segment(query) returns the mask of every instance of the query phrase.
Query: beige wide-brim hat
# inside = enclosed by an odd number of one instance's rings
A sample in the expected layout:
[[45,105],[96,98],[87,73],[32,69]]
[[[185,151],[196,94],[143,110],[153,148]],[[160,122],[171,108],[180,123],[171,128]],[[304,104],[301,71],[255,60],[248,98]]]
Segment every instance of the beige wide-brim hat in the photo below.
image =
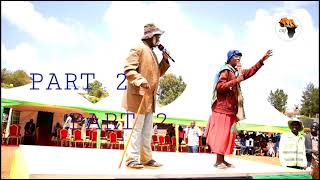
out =
[[165,31],[162,30],[157,27],[152,23],[148,24],[147,23],[144,27],[144,37],[143,35],[142,40],[149,39],[153,37],[154,35],[158,34],[162,35]]
[[303,130],[304,129],[303,126],[302,122],[298,119],[296,118],[292,118],[294,119],[290,119],[288,122],[288,125],[291,130],[291,126],[292,122],[294,122],[295,121],[300,123],[300,127],[299,132]]

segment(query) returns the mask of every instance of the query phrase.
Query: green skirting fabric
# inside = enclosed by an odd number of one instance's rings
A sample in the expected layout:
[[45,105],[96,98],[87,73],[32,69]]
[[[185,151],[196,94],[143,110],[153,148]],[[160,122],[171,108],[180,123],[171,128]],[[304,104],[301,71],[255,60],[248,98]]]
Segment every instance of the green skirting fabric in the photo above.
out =
[[312,176],[308,174],[293,174],[289,175],[281,175],[265,176],[253,176],[253,179],[312,179]]

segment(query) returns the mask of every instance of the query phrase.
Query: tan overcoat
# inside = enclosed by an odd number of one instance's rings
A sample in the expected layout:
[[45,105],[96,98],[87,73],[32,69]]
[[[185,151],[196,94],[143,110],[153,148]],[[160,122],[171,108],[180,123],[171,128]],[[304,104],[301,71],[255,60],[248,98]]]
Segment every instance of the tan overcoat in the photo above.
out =
[[144,93],[143,88],[139,87],[143,82],[147,82],[150,86],[150,89],[146,93],[145,103],[142,106],[141,113],[146,113],[155,112],[156,99],[156,95],[159,84],[159,80],[161,76],[165,74],[170,65],[168,61],[163,59],[159,64],[155,54],[151,48],[147,45],[142,42],[130,50],[129,55],[126,60],[124,67],[124,71],[126,75],[128,81],[127,88],[124,93],[122,104],[122,106],[128,111],[137,113],[140,104]]

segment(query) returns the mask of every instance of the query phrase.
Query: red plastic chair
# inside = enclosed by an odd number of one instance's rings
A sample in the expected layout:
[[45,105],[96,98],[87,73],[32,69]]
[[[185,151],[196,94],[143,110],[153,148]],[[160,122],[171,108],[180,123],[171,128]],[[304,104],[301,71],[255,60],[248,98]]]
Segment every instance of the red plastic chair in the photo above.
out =
[[86,129],[86,139],[84,141],[85,147],[91,147],[92,136],[92,132],[97,130],[93,129]]
[[165,137],[165,145],[167,145],[167,151],[171,151],[170,150],[171,146],[170,148],[171,144],[170,137],[171,136],[167,135]]
[[159,142],[159,144],[164,144],[165,142],[165,137],[160,135],[158,136]]
[[92,148],[93,148],[93,144],[96,143],[97,139],[97,131],[95,130],[94,129],[91,133],[91,137],[90,135],[91,139],[91,142],[90,143]]
[[81,136],[81,131],[77,129],[73,131],[74,137],[74,139],[70,142],[72,143],[73,142],[75,146],[76,147],[77,147],[77,143],[80,143],[78,142],[82,143],[82,147],[84,147],[84,142]]
[[151,145],[153,149],[157,151],[159,146],[159,140],[158,136],[154,134],[153,136],[152,134],[152,141]]
[[112,149],[113,149],[113,145],[118,145],[119,149],[120,149],[119,143],[117,139],[117,133],[115,132],[111,132],[109,135],[110,144]]
[[61,130],[60,131],[60,140],[61,144],[60,144],[62,147],[65,142],[70,142],[70,139],[68,137],[68,130],[67,129],[63,129]]
[[15,124],[11,124],[13,125],[10,125],[9,134],[7,141],[7,145],[8,143],[9,145],[10,139],[16,139],[16,143],[17,145],[20,144],[20,132],[21,126],[19,129],[19,126]]
[[165,142],[165,138],[163,136],[159,135],[158,137],[159,143],[158,142],[158,147],[159,147],[161,148],[157,150],[163,151],[162,150],[162,144],[163,146]]
[[101,148],[105,148],[106,147],[107,149],[108,145],[107,139],[108,141],[108,135],[107,137],[108,132],[105,130],[101,130],[101,136],[100,134],[101,144]]
[[171,138],[171,151],[174,152],[176,151],[176,137],[174,136],[172,137]]
[[159,143],[159,141],[158,136],[154,134],[153,136],[152,134],[152,142],[155,143]]
[[166,144],[165,137],[163,136],[159,136],[159,142],[160,150],[163,151],[163,147],[166,147],[166,151],[168,151],[169,147],[169,144]]

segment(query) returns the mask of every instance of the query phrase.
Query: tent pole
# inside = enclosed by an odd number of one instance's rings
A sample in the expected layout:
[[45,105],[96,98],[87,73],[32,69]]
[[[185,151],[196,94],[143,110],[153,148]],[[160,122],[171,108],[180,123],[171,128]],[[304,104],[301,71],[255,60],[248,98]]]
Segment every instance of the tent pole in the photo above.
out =
[[3,121],[4,105],[3,107],[1,103],[1,135],[4,130],[2,125]]
[[97,132],[97,137],[96,144],[96,148],[100,149],[101,145],[101,137],[100,139],[101,135],[102,125],[102,120],[100,117],[98,120],[99,129],[98,127]]
[[12,108],[10,108],[9,113],[7,125],[5,134],[5,138],[7,138],[8,137],[10,132],[8,131],[10,131],[10,127],[12,119],[12,110],[13,112]]
[[179,124],[176,123],[175,125],[175,129],[176,141],[176,153],[179,152],[179,131],[178,127],[179,129]]
[[4,106],[1,105],[1,127],[2,129],[3,116],[4,110]]

